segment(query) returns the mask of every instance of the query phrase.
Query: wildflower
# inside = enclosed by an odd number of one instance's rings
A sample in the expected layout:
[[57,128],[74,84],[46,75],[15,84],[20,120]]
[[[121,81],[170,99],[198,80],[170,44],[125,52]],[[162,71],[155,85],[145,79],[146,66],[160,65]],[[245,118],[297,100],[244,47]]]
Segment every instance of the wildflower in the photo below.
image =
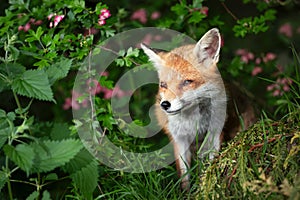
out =
[[34,25],[38,26],[42,24],[44,22],[42,20],[38,20],[36,21],[35,21]]
[[56,27],[60,21],[62,21],[65,16],[63,15],[56,15],[54,18],[54,27]]
[[276,57],[277,56],[273,53],[269,52],[269,54],[268,52],[264,58],[263,56],[263,60],[266,64],[266,62],[274,60]]
[[51,14],[48,15],[47,18],[49,21],[54,17],[53,23],[52,20],[49,24],[50,29],[51,28],[55,27],[64,19],[65,15],[59,15],[51,13]]
[[150,19],[151,18],[153,20],[159,19],[161,17],[161,13],[157,11],[154,11],[151,15]]
[[236,55],[240,55],[241,57],[241,61],[242,61],[247,64],[249,61],[249,60],[253,60],[254,59],[254,55],[253,53],[248,51],[249,50],[243,49],[239,49],[236,51]]
[[18,29],[18,31],[20,31],[24,29],[24,27],[23,26],[19,26]]
[[72,97],[69,97],[65,99],[65,104],[64,102],[63,109],[66,110],[67,110],[71,108],[75,110],[79,110],[81,106],[83,107],[87,107],[88,102],[87,99],[82,100],[82,102],[78,102],[78,98],[82,95],[81,94],[73,90],[72,93]]
[[204,6],[200,9],[200,13],[205,14],[203,15],[208,16],[208,12],[209,8],[205,6]]
[[131,20],[137,20],[141,22],[143,24],[145,24],[147,21],[147,14],[145,9],[143,8],[136,10],[131,16]]
[[255,69],[252,70],[252,76],[255,76],[263,71],[263,69],[261,67],[257,66],[253,68]]
[[280,31],[278,32],[286,36],[287,37],[291,38],[293,34],[292,31],[292,27],[290,23],[286,23],[282,25],[281,25],[278,31]]
[[255,64],[257,64],[257,65],[261,63],[261,58],[256,58],[255,60]]
[[110,11],[109,10],[104,8],[104,10],[103,8],[100,12],[98,23],[101,27],[102,26],[106,24],[106,19],[110,17],[111,15]]
[[98,23],[101,27],[102,26],[106,24],[106,21],[104,20],[99,20]]
[[292,80],[289,78],[278,78],[275,83],[271,84],[272,85],[267,86],[267,91],[272,91],[272,95],[275,96],[281,96],[285,93],[283,92],[288,92],[290,89],[290,85],[292,84]]
[[26,32],[31,28],[31,26],[29,22],[28,23],[27,22],[23,28],[23,31]]
[[100,11],[101,13],[100,17],[101,16],[105,18],[103,19],[106,19],[110,17],[111,15],[109,10],[107,9],[103,9]]

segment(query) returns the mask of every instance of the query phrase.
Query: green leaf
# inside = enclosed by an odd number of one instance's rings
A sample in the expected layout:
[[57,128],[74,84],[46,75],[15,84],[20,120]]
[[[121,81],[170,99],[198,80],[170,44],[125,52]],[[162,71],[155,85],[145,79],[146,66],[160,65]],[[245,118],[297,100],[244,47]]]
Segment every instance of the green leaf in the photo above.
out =
[[13,91],[20,95],[23,95],[31,98],[35,98],[41,100],[51,101],[56,102],[53,98],[53,94],[51,89],[50,86],[47,75],[44,71],[40,70],[29,70],[24,72],[20,78],[13,81],[12,86]]
[[79,170],[80,170],[88,165],[93,161],[96,159],[89,153],[89,151],[84,148],[77,154],[77,155],[62,167],[64,171],[70,174],[72,174]]
[[178,16],[183,15],[183,16],[187,14],[188,12],[188,10],[187,10],[185,5],[183,4],[177,4],[171,7],[171,11],[175,12]]
[[71,174],[71,177],[73,181],[75,184],[86,198],[86,199],[90,199],[92,196],[92,194],[95,189],[97,185],[98,177],[98,166],[96,161],[93,161],[85,167],[80,170],[75,172],[76,173]]
[[10,129],[11,128],[8,127],[4,128],[0,128],[0,150],[2,147],[6,142],[9,137]]
[[53,127],[50,134],[51,139],[56,140],[62,140],[68,138],[70,136],[70,132],[68,124],[64,123],[54,123]]
[[5,185],[8,179],[7,175],[4,171],[0,171],[0,192],[1,190]]
[[31,193],[26,199],[27,200],[34,200],[38,199],[39,193],[38,191],[35,191]]
[[49,78],[49,81],[50,85],[53,85],[55,81],[56,81],[65,77],[66,77],[70,69],[72,64],[72,60],[71,59],[63,58],[60,61],[48,67],[47,66],[46,72]]
[[43,193],[42,200],[51,200],[50,194],[46,189]]
[[201,20],[207,16],[197,11],[195,11],[195,13],[194,11],[188,21],[188,23],[199,23],[201,21],[203,21]]
[[80,190],[86,197],[88,199],[91,195],[97,185],[98,175],[98,167],[96,159],[85,149],[82,149],[73,159],[64,166],[63,167],[64,171],[69,173],[73,181]]
[[55,141],[43,141],[43,144],[33,143],[31,145],[36,153],[36,157],[34,161],[33,168],[33,172],[47,172],[52,170],[63,165],[68,162],[81,150],[83,146],[80,140],[72,139],[67,139],[69,140]]
[[24,171],[28,174],[33,164],[33,162],[35,155],[32,147],[26,144],[19,144],[15,147],[10,145],[5,145],[3,149],[5,154],[18,166]]

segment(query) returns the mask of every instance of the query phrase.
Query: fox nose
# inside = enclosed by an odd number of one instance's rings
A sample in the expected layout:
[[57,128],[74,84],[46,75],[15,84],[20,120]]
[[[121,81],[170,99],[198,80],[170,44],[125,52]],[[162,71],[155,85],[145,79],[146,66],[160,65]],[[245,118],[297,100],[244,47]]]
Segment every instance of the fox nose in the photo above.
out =
[[171,105],[169,101],[163,101],[162,103],[161,101],[161,106],[164,110],[168,110],[171,106]]

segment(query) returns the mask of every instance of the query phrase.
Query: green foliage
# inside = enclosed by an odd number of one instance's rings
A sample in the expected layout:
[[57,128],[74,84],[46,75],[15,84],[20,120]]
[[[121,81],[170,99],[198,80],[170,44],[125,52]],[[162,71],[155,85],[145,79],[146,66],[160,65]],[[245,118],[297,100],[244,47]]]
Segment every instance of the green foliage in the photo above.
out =
[[269,27],[266,23],[268,21],[272,21],[276,19],[275,14],[276,14],[276,10],[272,9],[269,9],[262,15],[258,17],[252,17],[244,18],[240,20],[237,21],[237,26],[236,24],[233,28],[234,33],[235,31],[235,36],[237,37],[242,36],[240,37],[245,37],[247,34],[252,33],[257,34],[261,32],[265,32],[267,31]]
[[[299,174],[299,134],[297,130],[299,122],[299,108],[300,62],[296,48],[292,48],[295,62],[286,66],[283,71],[276,70],[277,60],[263,61],[259,65],[263,70],[259,79],[252,74],[257,64],[255,59],[244,61],[241,56],[234,54],[235,50],[243,47],[243,43],[249,40],[248,45],[255,48],[255,57],[264,60],[268,51],[275,47],[278,54],[291,42],[283,36],[271,41],[273,46],[264,45],[269,41],[251,42],[251,38],[266,34],[278,33],[274,27],[279,25],[282,10],[293,8],[293,1],[268,1],[244,0],[241,4],[252,10],[244,13],[230,7],[234,5],[228,1],[185,0],[177,1],[160,1],[127,3],[127,1],[108,1],[108,5],[84,0],[49,1],[27,0],[10,0],[1,6],[3,15],[0,19],[0,97],[1,101],[0,118],[0,164],[0,199],[61,199],[65,198],[80,199],[142,199],[237,198],[278,198],[297,197],[299,182],[294,174]],[[149,118],[144,110],[152,106],[157,87],[148,87],[147,91],[139,89],[135,91],[130,100],[130,114],[135,119],[130,124],[116,116],[111,107],[109,95],[120,76],[133,67],[135,72],[142,69],[154,70],[147,64],[147,58],[139,49],[132,47],[113,53],[119,57],[110,65],[106,75],[97,76],[96,72],[90,68],[95,64],[85,60],[91,56],[93,48],[119,32],[144,26],[156,26],[179,31],[197,39],[211,27],[218,27],[222,34],[222,60],[219,64],[222,75],[229,80],[236,80],[247,86],[249,90],[260,93],[254,97],[264,97],[263,101],[272,108],[270,113],[280,117],[291,113],[295,113],[279,122],[270,122],[264,119],[247,132],[243,132],[231,143],[224,147],[219,157],[213,163],[204,163],[196,161],[195,167],[191,169],[193,185],[190,192],[181,192],[174,165],[156,172],[137,174],[127,174],[122,171],[113,171],[97,161],[79,140],[78,131],[86,124],[95,130],[93,141],[99,144],[94,150],[99,152],[106,151],[112,157],[110,162],[128,162],[125,160],[114,158],[115,150],[101,148],[101,139],[105,134],[118,148],[135,152],[149,152],[165,144],[167,137],[158,136],[148,139],[132,138],[131,133],[146,135],[139,126],[144,126],[149,122]],[[71,120],[70,112],[62,110],[63,101],[70,103],[63,109],[89,107],[91,98],[95,103],[92,112],[86,112],[82,119]],[[72,87],[78,68],[84,75],[85,80],[81,80],[86,88],[85,93],[79,95]],[[144,21],[135,20],[129,15],[146,6]],[[98,24],[103,9],[109,9],[111,13],[104,25]],[[274,96],[271,91],[266,92],[267,84],[273,84],[279,96]],[[292,85],[278,85],[278,80],[292,80]],[[91,94],[90,88],[98,87],[100,94]],[[56,16],[65,16],[55,25]],[[157,20],[152,16],[157,10],[160,15]],[[167,155],[158,153],[156,156],[163,159]],[[173,38],[175,44],[180,43],[181,39]],[[56,185],[64,190],[58,192]],[[99,132],[99,128],[103,129],[105,133]]]
[[27,70],[22,74],[20,78],[14,80],[12,84],[12,90],[17,94],[26,96],[30,98],[35,98],[40,100],[53,101],[54,101],[53,97],[53,93],[50,87],[50,84],[47,75],[44,71],[40,70]]

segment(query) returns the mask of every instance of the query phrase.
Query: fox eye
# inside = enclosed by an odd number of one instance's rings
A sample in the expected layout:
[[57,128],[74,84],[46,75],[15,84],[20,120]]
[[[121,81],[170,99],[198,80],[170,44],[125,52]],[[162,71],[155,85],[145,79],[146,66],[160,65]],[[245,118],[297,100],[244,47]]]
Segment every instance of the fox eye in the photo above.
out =
[[166,90],[167,87],[167,83],[165,82],[160,82],[160,86],[161,88],[165,88]]
[[187,86],[191,84],[193,81],[193,80],[186,79],[188,80],[184,80],[182,84],[183,86]]

